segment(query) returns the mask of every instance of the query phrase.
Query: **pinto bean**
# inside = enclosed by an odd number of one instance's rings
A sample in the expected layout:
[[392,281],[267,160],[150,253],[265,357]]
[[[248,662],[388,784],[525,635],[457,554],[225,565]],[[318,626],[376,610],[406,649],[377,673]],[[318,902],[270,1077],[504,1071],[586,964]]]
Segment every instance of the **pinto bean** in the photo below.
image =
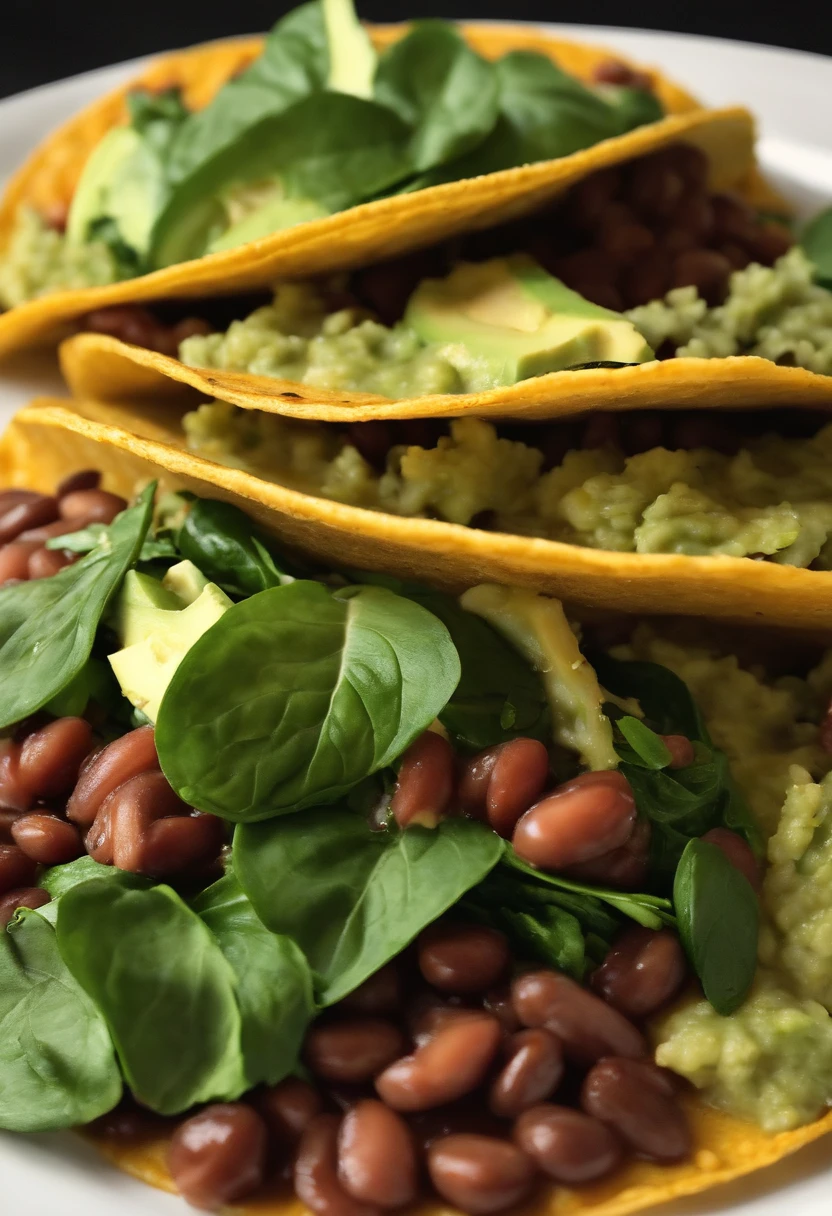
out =
[[442,1197],[471,1216],[481,1216],[502,1210],[519,1202],[530,1192],[535,1178],[535,1170],[530,1160],[519,1148],[505,1140],[473,1134],[455,1134],[434,1142],[428,1152],[428,1168],[433,1185]]
[[526,1029],[512,1036],[507,1045],[508,1060],[491,1086],[489,1104],[492,1113],[503,1118],[516,1118],[525,1110],[551,1096],[560,1084],[564,1069],[561,1041],[545,1029]]
[[482,993],[499,981],[508,968],[510,957],[508,942],[504,934],[486,926],[458,923],[441,923],[430,927],[421,934],[418,941],[418,954],[420,970],[428,983],[442,992],[463,995]]
[[84,851],[82,840],[76,827],[57,816],[44,813],[22,815],[12,827],[12,836],[19,849],[36,863],[48,866],[65,864],[79,857]]
[[563,1185],[572,1186],[588,1183],[608,1174],[620,1163],[623,1155],[621,1143],[610,1129],[598,1119],[571,1108],[549,1104],[540,1104],[522,1113],[514,1126],[514,1140],[541,1171]]
[[297,1197],[317,1216],[374,1216],[376,1209],[355,1199],[344,1190],[338,1177],[337,1166],[340,1119],[337,1115],[321,1114],[312,1120],[302,1136],[294,1168],[294,1187]]
[[188,1203],[203,1210],[215,1211],[227,1204],[249,1197],[262,1183],[265,1175],[267,1143],[266,1126],[258,1114],[243,1102],[210,1105],[180,1125],[174,1133],[170,1144],[168,1160],[173,1181]]
[[491,827],[500,835],[509,838],[520,816],[538,799],[545,786],[549,770],[549,757],[545,746],[538,740],[521,737],[485,750],[469,760],[463,768],[457,793],[461,807],[470,814],[485,815]]
[[401,1031],[390,1022],[377,1018],[366,1017],[315,1025],[307,1034],[304,1051],[305,1060],[314,1073],[331,1082],[348,1084],[369,1081],[402,1055],[406,1047],[406,1042]]
[[660,736],[670,752],[671,756],[669,767],[674,770],[688,767],[695,761],[695,752],[694,745],[687,736],[678,735],[664,735]]
[[35,580],[51,577],[76,561],[76,555],[59,551],[43,548],[35,550],[31,555],[28,564],[28,579]]
[[146,772],[160,770],[155,746],[153,726],[143,726],[114,741],[99,752],[83,767],[74,790],[67,804],[67,817],[85,828],[91,826],[103,802],[112,792],[131,778]]
[[15,889],[0,897],[0,929],[8,924],[18,908],[36,909],[45,905],[51,901],[50,893],[40,888],[33,887]]
[[401,1001],[401,977],[396,963],[392,962],[387,964],[346,997],[339,1002],[339,1008],[372,1015],[386,1014],[397,1010]]
[[408,1017],[408,1024],[414,1044],[419,1048],[435,1037],[439,1031],[451,1024],[480,1017],[483,1010],[452,1004],[447,1004],[439,999],[436,994],[430,993],[417,1000]]
[[257,1105],[273,1140],[283,1147],[294,1149],[311,1121],[324,1110],[324,1101],[317,1089],[306,1081],[297,1077],[288,1077],[276,1085],[265,1088],[259,1096]]
[[631,1059],[608,1058],[596,1063],[585,1079],[581,1094],[581,1103],[585,1111],[608,1125],[639,1154],[651,1160],[668,1163],[680,1161],[689,1155],[691,1148],[691,1134],[683,1111],[650,1069]]
[[101,481],[101,472],[95,469],[79,470],[79,471],[64,478],[59,484],[56,491],[56,496],[59,502],[66,496],[75,492],[98,489]]
[[448,741],[434,732],[426,731],[405,751],[400,768],[396,788],[391,801],[391,810],[399,827],[404,828],[417,824],[424,827],[435,827],[448,808],[453,795],[454,785],[454,753]]
[[76,781],[82,764],[92,747],[92,729],[84,719],[77,717],[64,717],[35,730],[24,739],[20,747],[19,760],[19,775],[21,783],[30,793],[30,800],[60,797],[69,792]]
[[648,1053],[643,1035],[627,1018],[567,976],[551,971],[537,971],[518,976],[512,987],[513,1002],[521,1022],[528,1027],[545,1027],[560,1039],[569,1058],[581,1064],[592,1063],[604,1056],[612,1055],[639,1059]]
[[642,886],[649,868],[649,852],[651,836],[650,822],[645,819],[638,819],[629,840],[622,846],[599,857],[569,868],[567,872],[569,877],[631,891],[637,890]]
[[493,1017],[483,1014],[478,1016],[472,1015],[447,1024],[412,1054],[399,1059],[378,1076],[375,1083],[378,1094],[393,1109],[406,1112],[420,1111],[452,1102],[468,1093],[481,1083],[497,1052],[501,1036],[499,1023]]
[[100,489],[75,490],[60,499],[60,513],[63,518],[69,520],[86,519],[86,525],[92,523],[110,524],[122,512],[127,508],[127,502],[124,498]]
[[618,938],[591,980],[593,990],[611,1005],[629,1018],[640,1019],[650,1016],[675,996],[684,982],[687,972],[685,956],[678,939],[670,930],[653,931],[635,925]]
[[745,876],[755,890],[759,890],[761,883],[761,877],[760,866],[750,846],[744,838],[737,833],[724,828],[713,828],[701,838],[714,845],[721,850],[731,864]]
[[58,504],[56,498],[46,495],[27,495],[0,511],[0,544],[5,544],[16,539],[23,532],[52,522],[58,518]]
[[37,869],[37,863],[15,844],[0,844],[0,895],[4,895],[13,890],[26,887],[31,887],[35,880]]
[[525,862],[543,869],[557,870],[593,859],[622,846],[631,836],[636,818],[635,803],[631,792],[616,781],[599,779],[580,784],[576,782],[562,786],[536,804],[520,818],[512,838],[515,851]]
[[344,1189],[356,1200],[383,1208],[396,1208],[414,1202],[418,1190],[418,1173],[415,1140],[408,1126],[400,1116],[379,1101],[369,1099],[359,1103],[345,1115],[338,1136],[338,1178]]
[[40,545],[35,542],[23,542],[17,541],[6,544],[0,548],[0,586],[13,581],[26,581],[29,577],[29,564],[31,557],[39,551]]

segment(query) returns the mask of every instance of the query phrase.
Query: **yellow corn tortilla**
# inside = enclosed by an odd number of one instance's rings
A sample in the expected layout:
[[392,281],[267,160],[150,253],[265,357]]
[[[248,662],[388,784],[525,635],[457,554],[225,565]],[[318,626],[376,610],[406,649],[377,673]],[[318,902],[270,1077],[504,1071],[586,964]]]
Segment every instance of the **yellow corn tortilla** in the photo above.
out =
[[[697,101],[655,71],[649,72],[657,94],[671,118],[559,161],[524,167],[365,204],[334,216],[312,221],[245,245],[109,286],[53,293],[0,314],[0,357],[19,347],[66,337],[70,321],[93,309],[121,303],[238,292],[266,286],[281,277],[350,267],[426,245],[473,227],[485,227],[520,215],[544,202],[560,179],[555,166],[576,164],[581,175],[607,163],[619,144],[632,149],[630,156],[653,149],[652,132],[674,132],[678,117],[697,113]],[[179,84],[190,107],[203,107],[227,80],[250,64],[262,48],[262,39],[242,39],[204,45],[159,58],[132,82],[90,106],[47,139],[12,179],[0,204],[0,256],[9,239],[19,207],[25,203],[41,211],[70,201],[88,155],[108,130],[127,120],[126,95],[141,86],[156,90]],[[551,56],[566,70],[587,78],[603,60],[622,57],[605,49],[564,42],[522,26],[489,26],[473,24],[461,27],[468,41],[492,59],[514,49],[532,49]],[[743,158],[748,193],[762,198],[768,193],[755,168]],[[379,47],[403,35],[406,25],[378,27],[371,31]]]
[[574,607],[636,614],[693,616],[787,627],[824,634],[832,630],[832,574],[742,558],[616,553],[512,534],[489,532],[436,520],[408,518],[346,505],[290,489],[194,455],[186,449],[180,422],[183,408],[160,405],[138,411],[131,407],[41,399],[17,414],[0,445],[0,485],[29,486],[50,492],[68,468],[100,467],[110,490],[129,496],[148,479],[158,476],[166,489],[184,488],[201,495],[238,503],[286,546],[302,550],[329,565],[377,570],[458,591],[484,581],[525,586],[558,597]]

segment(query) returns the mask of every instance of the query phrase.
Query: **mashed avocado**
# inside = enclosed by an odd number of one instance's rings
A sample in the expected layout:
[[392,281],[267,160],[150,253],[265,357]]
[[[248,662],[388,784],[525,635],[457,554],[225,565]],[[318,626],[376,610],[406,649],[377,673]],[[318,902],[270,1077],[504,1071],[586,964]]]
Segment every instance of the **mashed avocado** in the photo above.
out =
[[37,212],[29,208],[21,208],[8,246],[0,261],[0,307],[10,308],[54,291],[86,288],[114,283],[123,277],[116,258],[108,245],[102,241],[71,245],[63,234],[47,226]]
[[[345,439],[323,424],[289,422],[277,416],[236,410],[222,403],[209,403],[184,419],[189,446],[199,454],[323,496],[400,515],[435,517],[466,525],[482,512],[493,512],[495,529],[607,550],[625,552],[766,557],[793,566],[829,569],[832,559],[832,423],[807,440],[770,435],[755,439],[733,457],[705,449],[669,451],[660,447],[629,457],[614,447],[568,452],[560,465],[542,474],[543,453],[527,444],[499,437],[493,424],[471,417],[456,420],[434,448],[394,446],[388,457],[386,469],[380,476]],[[314,467],[295,465],[293,450],[309,445],[320,455]],[[187,343],[230,343],[233,326],[227,339],[219,335],[189,339]],[[243,327],[233,341],[243,342],[250,331]]]

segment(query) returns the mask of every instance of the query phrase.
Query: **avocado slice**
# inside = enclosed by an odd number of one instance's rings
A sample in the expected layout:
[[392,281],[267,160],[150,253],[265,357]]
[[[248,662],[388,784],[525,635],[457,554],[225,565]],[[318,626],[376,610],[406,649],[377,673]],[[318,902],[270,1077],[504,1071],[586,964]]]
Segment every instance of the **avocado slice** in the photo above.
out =
[[464,609],[485,619],[524,655],[541,675],[551,710],[555,743],[577,753],[591,771],[617,768],[619,761],[614,747],[612,725],[602,709],[605,699],[594,670],[580,651],[578,640],[568,622],[560,601],[522,588],[511,588],[495,584],[481,584],[470,589],[459,598]]
[[67,224],[67,239],[70,244],[81,245],[89,239],[90,230],[97,220],[108,219],[114,221],[123,242],[141,256],[147,252],[154,220],[163,201],[167,188],[160,160],[138,132],[129,126],[114,128],[98,144],[86,164],[72,201]]
[[621,315],[587,301],[524,254],[474,264],[461,262],[444,280],[423,280],[409,301],[404,320],[425,343],[462,346],[477,364],[485,367],[495,385],[508,384],[580,364],[598,361],[637,363],[654,359],[654,354],[636,328]]
[[123,648],[109,656],[109,662],[126,698],[152,722],[156,721],[163,696],[174,673],[188,650],[232,605],[232,601],[218,586],[209,582],[194,564],[186,561],[172,568],[162,581],[132,571],[126,577],[113,614],[113,623]]
[[206,252],[212,253],[233,248],[305,222],[326,217],[331,212],[312,199],[286,198],[281,195],[264,203],[227,229],[208,245]]
[[352,0],[322,0],[323,13],[327,34],[330,62],[328,85],[330,90],[368,99],[373,97],[373,86],[377,63],[377,56],[369,35],[359,20]]

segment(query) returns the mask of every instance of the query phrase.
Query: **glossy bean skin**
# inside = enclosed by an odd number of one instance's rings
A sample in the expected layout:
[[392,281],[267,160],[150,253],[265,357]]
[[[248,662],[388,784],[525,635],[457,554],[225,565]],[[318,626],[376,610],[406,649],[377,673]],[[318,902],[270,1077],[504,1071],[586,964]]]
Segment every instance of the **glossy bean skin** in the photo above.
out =
[[509,839],[520,816],[539,798],[545,787],[549,770],[548,752],[542,743],[535,739],[519,738],[483,751],[466,762],[461,773],[457,794],[461,807],[466,813],[486,818],[492,828],[501,836]]
[[241,1103],[212,1104],[179,1126],[174,1133],[170,1144],[168,1161],[172,1178],[181,1194],[192,1206],[208,1211],[215,1211],[227,1204],[248,1197],[262,1184],[266,1166],[267,1134],[264,1122],[252,1108]]
[[337,1115],[322,1114],[313,1119],[306,1129],[300,1143],[294,1169],[294,1189],[297,1196],[316,1216],[373,1216],[377,1209],[355,1199],[346,1192],[339,1181],[337,1170],[338,1156],[338,1138],[341,1120]]
[[521,1024],[512,1003],[511,986],[507,985],[487,993],[483,1002],[485,1010],[497,1018],[504,1032],[508,1034],[513,1034],[521,1029]]
[[576,1109],[550,1104],[539,1104],[521,1114],[514,1127],[514,1140],[542,1172],[562,1185],[573,1186],[588,1183],[608,1174],[620,1164],[623,1154],[621,1143],[612,1131],[601,1121]]
[[500,1024],[493,1017],[483,1014],[453,1021],[439,1030],[412,1054],[396,1061],[376,1078],[376,1089],[381,1099],[396,1111],[416,1112],[447,1104],[469,1093],[481,1083],[497,1053],[501,1036]]
[[455,1134],[434,1142],[428,1151],[428,1169],[432,1183],[441,1196],[449,1202],[471,1216],[481,1216],[502,1210],[519,1202],[528,1195],[534,1183],[536,1171],[529,1158],[518,1148],[508,1141],[474,1134]]
[[104,800],[117,788],[133,777],[149,771],[159,771],[159,764],[155,746],[153,726],[143,726],[114,741],[95,755],[83,768],[66,808],[68,818],[83,827],[91,826]]
[[0,897],[16,889],[30,887],[34,884],[37,871],[37,863],[15,844],[0,844]]
[[339,1002],[339,1008],[372,1015],[381,1015],[391,1013],[398,1009],[401,1001],[401,978],[395,961],[387,964],[346,997]]
[[338,1134],[338,1178],[344,1189],[357,1201],[384,1208],[397,1208],[413,1202],[418,1193],[418,1170],[415,1140],[408,1126],[400,1116],[377,1100],[369,1099],[359,1103],[345,1115]]
[[597,858],[624,845],[631,835],[636,821],[635,802],[629,787],[625,790],[617,780],[603,779],[598,775],[598,780],[567,783],[540,801],[521,817],[512,838],[513,847],[521,859],[541,869],[556,871]]
[[0,547],[0,586],[13,581],[26,581],[29,576],[29,564],[31,557],[39,551],[40,547],[36,542],[27,542],[15,541]]
[[690,1131],[685,1115],[678,1103],[668,1094],[666,1085],[658,1080],[653,1070],[644,1067],[638,1061],[611,1057],[600,1061],[589,1072],[582,1085],[581,1104],[585,1111],[608,1125],[641,1156],[657,1162],[670,1163],[682,1160],[690,1154],[692,1142]]
[[409,1012],[408,1024],[414,1044],[419,1048],[436,1036],[438,1032],[449,1024],[480,1016],[483,1011],[458,1005],[448,1004],[439,999],[437,994],[431,993],[416,1001]]
[[504,934],[488,927],[475,924],[446,922],[431,926],[422,933],[418,940],[418,956],[421,973],[430,985],[441,992],[457,995],[468,995],[481,993],[497,984],[506,972],[510,961],[508,941]]
[[662,735],[661,737],[671,754],[671,761],[669,765],[670,769],[679,769],[689,767],[695,760],[695,749],[690,739],[683,735]]
[[35,550],[29,558],[27,572],[29,580],[37,580],[52,577],[71,564],[76,560],[76,555],[56,550],[41,548]]
[[80,491],[99,489],[102,474],[96,469],[85,469],[69,475],[60,482],[56,490],[55,495],[59,502],[68,495]]
[[455,762],[453,750],[446,739],[432,731],[425,731],[404,753],[391,803],[392,814],[400,828],[411,826],[435,827],[448,809],[454,792],[454,774]]
[[641,1032],[619,1012],[566,976],[552,971],[538,971],[519,976],[512,985],[512,999],[521,1022],[528,1027],[544,1027],[561,1039],[567,1056],[578,1064],[590,1064],[605,1056],[613,1055],[637,1059],[647,1055],[647,1045]]
[[97,523],[110,524],[128,505],[125,499],[97,488],[75,490],[65,494],[60,500],[59,505],[61,517],[68,520],[76,520],[83,517],[88,523]]
[[684,952],[676,935],[668,929],[653,931],[636,925],[623,933],[616,941],[601,965],[594,973],[591,980],[593,990],[607,1002],[627,1017],[637,1020],[650,1016],[673,998],[681,988],[688,972]]
[[278,1146],[294,1149],[312,1120],[324,1111],[324,1101],[318,1090],[308,1082],[298,1077],[288,1077],[276,1085],[267,1087],[260,1093],[258,1100],[258,1110],[265,1121],[272,1139]]
[[51,523],[58,518],[58,504],[55,498],[47,495],[33,494],[21,491],[16,501],[7,499],[5,510],[0,506],[0,544],[5,544],[16,539],[25,531]]
[[36,863],[47,866],[66,864],[80,856],[84,850],[78,828],[59,817],[45,813],[32,813],[20,817],[12,827],[12,836],[15,843],[24,854]]
[[92,729],[83,718],[65,717],[52,722],[28,735],[21,744],[18,767],[21,782],[30,792],[30,802],[36,798],[43,799],[59,797],[66,794],[73,788],[82,764],[92,746]]
[[746,877],[755,890],[759,890],[761,883],[761,871],[760,866],[750,846],[745,839],[738,834],[724,828],[715,828],[706,833],[702,839],[717,846],[735,868]]
[[563,1049],[559,1039],[544,1028],[522,1030],[511,1037],[506,1046],[508,1060],[492,1084],[489,1096],[489,1107],[493,1114],[505,1118],[517,1118],[523,1111],[544,1101],[556,1091],[564,1073]]
[[49,893],[42,888],[32,887],[13,890],[0,897],[0,927],[7,925],[12,918],[18,908],[36,909],[45,905],[51,901]]
[[406,1048],[406,1041],[401,1031],[392,1023],[378,1018],[365,1017],[314,1025],[307,1034],[304,1050],[304,1057],[309,1068],[317,1075],[331,1082],[343,1084],[359,1083],[371,1080],[402,1055]]
[[631,835],[623,846],[591,860],[569,868],[566,872],[569,877],[629,891],[637,890],[642,887],[648,873],[651,830],[649,820],[638,819]]

